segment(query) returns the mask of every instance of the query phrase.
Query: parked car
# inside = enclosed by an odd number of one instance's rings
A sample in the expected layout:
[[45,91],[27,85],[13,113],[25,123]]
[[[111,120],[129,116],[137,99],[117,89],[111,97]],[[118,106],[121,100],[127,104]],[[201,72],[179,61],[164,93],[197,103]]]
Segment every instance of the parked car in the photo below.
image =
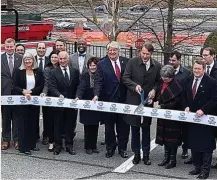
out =
[[130,14],[131,13],[143,13],[150,7],[146,5],[135,5],[133,6],[128,9],[128,13]]
[[105,13],[105,6],[103,5],[99,6],[98,6],[94,8],[95,12],[100,13]]
[[[56,23],[54,27],[55,29],[60,30],[74,30],[76,25],[76,23],[64,22],[59,22],[61,23]],[[86,25],[88,24],[84,23],[83,24],[84,31],[92,31],[94,30],[90,27]]]

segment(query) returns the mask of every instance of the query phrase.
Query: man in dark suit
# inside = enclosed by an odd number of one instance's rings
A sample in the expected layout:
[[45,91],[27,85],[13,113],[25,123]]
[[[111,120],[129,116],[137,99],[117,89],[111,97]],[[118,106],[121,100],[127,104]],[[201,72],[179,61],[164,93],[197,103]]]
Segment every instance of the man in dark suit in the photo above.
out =
[[[5,40],[5,51],[6,52],[1,55],[1,94],[2,96],[7,95],[11,95],[13,87],[13,78],[15,70],[19,68],[21,64],[22,58],[19,54],[15,53],[15,40],[11,38],[9,38]],[[18,149],[18,124],[15,110],[17,109],[13,106],[3,106],[3,104],[1,108],[2,112],[2,137],[3,141],[1,145],[1,149],[4,150],[8,149],[10,145],[11,137],[11,121],[12,123],[12,130],[13,138],[15,149]]]
[[55,42],[55,49],[59,51],[66,51],[66,41],[63,39],[57,39]]
[[[128,59],[123,57],[119,56],[119,52],[120,48],[118,43],[115,41],[111,41],[107,46],[107,50],[108,56],[99,62],[97,69],[94,86],[94,96],[93,100],[96,101],[100,97],[102,101],[120,103],[124,103],[126,96],[126,88],[122,81],[122,78]],[[118,147],[118,151],[122,158],[126,158],[129,156],[126,152],[129,135],[129,127],[123,119],[123,115],[114,113],[108,113],[103,115],[105,122],[105,133],[106,151],[107,149],[106,157],[109,158],[113,156],[115,152],[117,145]],[[116,132],[114,131],[116,126]],[[117,136],[117,141],[116,139]]]
[[[37,55],[35,56],[39,69],[43,72],[45,68],[50,61],[48,57],[45,56],[46,52],[46,47],[45,43],[41,42],[42,43],[38,43],[36,49]],[[47,145],[48,143],[48,139],[49,119],[48,112],[49,114],[48,108],[44,107],[42,107],[43,117],[43,135],[42,144]],[[40,139],[40,133],[39,120],[38,118],[37,129],[38,139]]]
[[[210,47],[207,47],[203,49],[202,52],[202,56],[206,63],[206,71],[207,75],[208,75],[213,78],[217,80],[217,62],[215,59],[214,61],[215,53],[214,49]],[[217,164],[213,166],[212,167],[217,169]],[[216,134],[217,132],[217,127],[216,129]],[[215,111],[217,112],[217,110]],[[215,114],[217,115],[217,113]]]
[[[215,112],[217,107],[217,81],[210,77],[205,73],[206,65],[202,58],[198,58],[195,62],[193,66],[193,75],[189,77],[186,83],[184,91],[184,107],[186,112],[195,112],[195,117],[196,119],[204,115],[211,114],[212,116]],[[214,127],[192,123],[189,123],[188,128],[188,146],[191,151],[193,163],[195,169],[189,172],[190,175],[200,175],[196,178],[203,179],[208,179],[209,175],[211,164],[213,150],[216,148],[215,138]]]
[[80,74],[81,74],[88,71],[87,65],[87,61],[93,56],[91,55],[87,52],[87,42],[83,39],[79,39],[81,40],[78,40],[77,46],[78,46],[77,48],[77,52],[73,53],[75,54],[70,55],[69,60],[69,64],[73,67],[79,70]]
[[[141,103],[141,99],[140,95],[143,90],[146,99],[148,96],[150,100],[154,98],[158,83],[160,82],[160,71],[161,67],[160,63],[155,60],[151,58],[154,48],[151,44],[146,44],[141,48],[140,56],[130,59],[127,65],[125,72],[123,76],[123,83],[128,87],[126,102],[127,104],[138,105]],[[143,161],[145,165],[150,165],[151,163],[149,158],[150,148],[150,132],[151,118],[147,117],[143,117],[130,115],[127,115],[126,118],[127,123],[131,125],[132,138],[131,147],[135,155],[133,161],[134,164],[138,164],[141,160],[140,151],[140,126],[142,129],[142,143],[143,157]],[[143,120],[143,123],[140,122]]]
[[[178,81],[182,87],[184,86],[187,79],[190,76],[191,72],[191,71],[181,65],[181,53],[177,51],[173,51],[170,56],[169,62],[170,66],[171,64],[175,70],[175,79],[178,80]],[[187,139],[187,124],[185,123],[183,123],[182,133],[183,143],[182,148],[183,150],[182,155],[182,159],[184,159],[188,158],[188,154]],[[190,161],[189,162],[190,164]]]
[[[77,89],[79,82],[79,71],[76,69],[68,65],[69,61],[69,56],[67,52],[65,51],[61,51],[58,55],[59,63],[59,67],[54,69],[51,71],[50,82],[50,88],[51,96],[58,97],[60,98],[58,102],[62,103],[64,102],[64,98],[67,98],[74,99],[76,94]],[[75,155],[75,152],[73,148],[73,140],[74,136],[73,132],[75,131],[76,125],[76,121],[77,113],[75,109],[57,107],[59,108],[55,108],[56,113],[54,117],[54,141],[55,145],[54,150],[54,155],[58,155],[61,151],[62,138],[61,137],[61,131],[62,127],[64,127],[65,133],[65,141],[66,151],[70,153],[68,154]]]

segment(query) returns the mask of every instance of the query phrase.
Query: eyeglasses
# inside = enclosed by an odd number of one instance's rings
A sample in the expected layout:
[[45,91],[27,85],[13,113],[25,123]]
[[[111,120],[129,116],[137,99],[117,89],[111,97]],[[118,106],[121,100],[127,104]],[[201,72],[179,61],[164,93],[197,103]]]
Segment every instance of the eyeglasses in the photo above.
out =
[[211,54],[202,54],[203,57],[206,57],[210,55]]

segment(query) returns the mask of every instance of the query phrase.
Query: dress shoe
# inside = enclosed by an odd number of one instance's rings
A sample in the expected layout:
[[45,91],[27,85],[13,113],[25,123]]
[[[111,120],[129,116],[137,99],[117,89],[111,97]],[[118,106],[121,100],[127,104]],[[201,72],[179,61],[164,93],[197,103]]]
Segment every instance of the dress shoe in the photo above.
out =
[[128,155],[126,151],[119,151],[120,156],[123,158],[128,158]]
[[17,151],[19,148],[19,143],[16,141],[14,144],[14,147]]
[[200,173],[198,177],[196,178],[199,179],[207,179],[209,177],[209,173]]
[[192,163],[192,158],[188,159],[190,160],[184,161],[184,164],[192,164],[193,162]]
[[195,169],[191,171],[190,170],[189,175],[197,175],[201,173],[201,170],[199,169]]
[[188,157],[188,150],[183,149],[182,156],[181,154],[182,159],[187,159]]
[[47,145],[49,140],[48,137],[43,137],[42,143],[43,145]]
[[53,154],[55,155],[59,155],[61,151],[61,149],[59,148],[54,148],[54,150]]
[[36,147],[30,150],[34,151],[39,151],[41,150],[37,147]]
[[72,155],[75,155],[76,153],[73,149],[72,147],[66,147],[66,152],[67,152]]
[[145,165],[151,165],[151,162],[149,158],[149,154],[143,154],[143,161]]
[[107,157],[105,158],[110,158],[114,155],[115,151],[113,150],[109,150],[107,151],[105,156]]
[[217,164],[213,165],[212,164],[211,168],[216,169],[217,169]]
[[133,161],[131,162],[134,162],[132,163],[136,165],[139,164],[140,160],[141,162],[141,158],[140,153],[135,153]]
[[94,154],[93,153],[92,149],[86,149],[86,153],[90,155],[90,154]]
[[50,142],[48,149],[49,152],[53,152],[54,150],[54,145],[51,143]]
[[2,142],[1,146],[1,150],[6,150],[10,147],[10,143],[8,142]]
[[24,152],[25,155],[31,155],[31,152],[29,151]]
[[92,149],[93,153],[97,153],[98,155],[99,151],[98,149],[97,149]]

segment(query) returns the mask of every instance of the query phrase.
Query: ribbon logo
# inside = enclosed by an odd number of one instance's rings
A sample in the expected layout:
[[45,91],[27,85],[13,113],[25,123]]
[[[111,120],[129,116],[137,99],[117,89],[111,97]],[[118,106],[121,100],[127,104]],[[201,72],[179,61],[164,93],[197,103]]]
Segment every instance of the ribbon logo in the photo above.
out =
[[103,104],[104,106],[103,102],[98,102],[97,109],[99,110],[103,110],[104,108]]
[[38,97],[33,97],[33,101],[32,99],[33,104],[39,104],[39,100]]
[[86,100],[83,106],[84,108],[89,109],[90,109],[91,106],[90,101],[87,100],[87,102]]
[[179,120],[186,120],[187,119],[186,114],[185,112],[180,112],[180,115],[178,116]]
[[47,105],[51,105],[52,103],[51,98],[46,98],[45,103]]
[[77,107],[78,104],[77,103],[78,100],[76,99],[72,99],[70,105],[72,107]]
[[167,110],[164,115],[165,118],[167,118],[171,119],[172,115],[171,116],[171,111]]
[[124,109],[122,110],[126,113],[130,113],[131,111],[130,105],[125,105]]
[[14,102],[12,97],[8,97],[7,99],[7,103],[10,105],[12,105]]
[[214,125],[216,124],[215,118],[213,117],[209,117],[209,121],[208,119],[209,124]]
[[158,109],[154,108],[153,107],[151,114],[151,116],[155,117],[158,116]]
[[110,111],[114,111],[113,112],[117,111],[117,109],[116,104],[111,104]]

